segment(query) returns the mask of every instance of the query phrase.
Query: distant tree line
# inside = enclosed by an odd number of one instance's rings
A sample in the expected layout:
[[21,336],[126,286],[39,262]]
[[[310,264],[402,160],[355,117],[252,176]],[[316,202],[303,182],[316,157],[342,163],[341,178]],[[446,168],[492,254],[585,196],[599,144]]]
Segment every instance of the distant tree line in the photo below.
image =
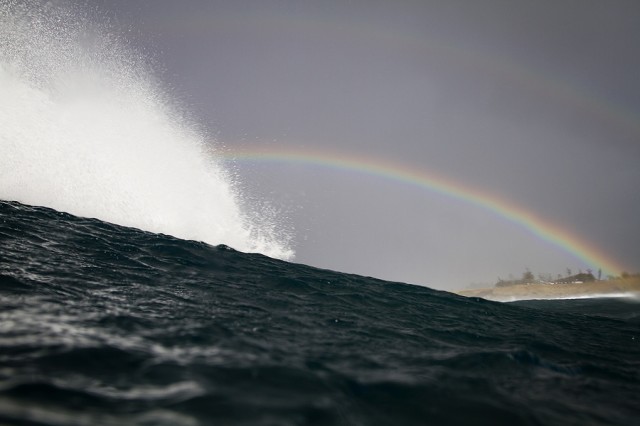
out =
[[[553,284],[583,283],[595,281],[600,281],[602,276],[602,272],[599,268],[596,279],[591,269],[587,269],[585,273],[581,270],[574,274],[570,268],[566,268],[566,275],[559,274],[555,277],[550,274],[539,273],[537,279],[527,267],[519,279],[515,279],[511,276],[506,280],[499,277],[495,285],[497,287],[502,287],[515,285],[538,284],[542,283]],[[618,276],[608,275],[606,279],[610,281],[616,280],[640,279],[640,273],[629,273],[625,271]]]
[[497,283],[494,285],[497,287],[502,287],[514,285],[530,284],[537,283],[533,273],[527,268],[520,279],[512,279],[504,280],[499,277]]
[[[520,279],[512,279],[504,280],[499,277],[495,285],[497,287],[502,287],[516,285],[537,284],[542,283],[555,284],[578,283],[591,282],[597,280],[590,269],[586,272],[579,271],[577,274],[572,274],[571,269],[567,269],[567,275],[563,276],[560,274],[554,279],[551,274],[538,274],[538,278],[536,279],[533,273],[527,268]],[[597,275],[601,276],[601,271],[599,271]]]

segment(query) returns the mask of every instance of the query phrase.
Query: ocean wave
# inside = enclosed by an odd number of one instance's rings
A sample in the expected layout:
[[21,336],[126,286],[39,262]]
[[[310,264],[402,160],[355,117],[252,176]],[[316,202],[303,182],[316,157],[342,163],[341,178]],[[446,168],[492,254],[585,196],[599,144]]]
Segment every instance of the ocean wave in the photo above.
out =
[[216,244],[226,244],[242,251],[257,252],[284,259],[292,259],[291,238],[281,217],[268,208],[254,209],[239,193],[234,179],[216,159],[217,145],[202,127],[194,123],[162,86],[145,57],[128,47],[126,41],[110,28],[93,20],[85,10],[60,3],[43,5],[38,1],[12,2],[0,2],[0,147],[0,199],[18,201],[159,233]]
[[[618,299],[602,299],[499,303],[463,297],[422,287],[324,270],[233,250],[226,246],[212,246],[12,202],[0,201],[0,423],[14,424],[34,423],[59,425],[112,424],[426,424],[632,424],[637,416],[637,395],[640,390],[640,332],[636,304]],[[626,312],[615,303],[628,303]]]

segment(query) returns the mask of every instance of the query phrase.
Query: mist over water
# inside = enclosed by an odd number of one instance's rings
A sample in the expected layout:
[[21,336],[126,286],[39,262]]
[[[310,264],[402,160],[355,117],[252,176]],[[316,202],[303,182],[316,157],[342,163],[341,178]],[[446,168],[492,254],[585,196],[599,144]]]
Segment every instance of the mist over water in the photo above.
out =
[[0,4],[0,199],[49,207],[81,216],[98,218],[110,222],[213,244],[226,244],[240,251],[260,252],[273,257],[288,259],[293,256],[286,233],[282,231],[276,218],[264,217],[248,208],[234,187],[233,179],[216,160],[216,151],[203,130],[188,120],[156,79],[145,58],[128,48],[127,44],[105,25],[96,24],[89,13],[61,2],[49,3],[7,1]]

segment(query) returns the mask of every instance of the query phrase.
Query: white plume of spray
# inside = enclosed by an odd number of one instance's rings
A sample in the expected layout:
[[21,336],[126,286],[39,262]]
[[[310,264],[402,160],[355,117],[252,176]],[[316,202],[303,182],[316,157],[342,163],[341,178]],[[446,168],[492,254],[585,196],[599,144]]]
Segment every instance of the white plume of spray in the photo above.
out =
[[286,233],[279,232],[277,221],[252,216],[243,209],[230,177],[215,159],[215,148],[206,142],[202,132],[179,113],[153,76],[144,58],[137,55],[112,33],[92,22],[85,13],[60,2],[48,2],[1,0],[0,5],[0,199],[49,207],[74,214],[183,238],[228,245],[240,251],[257,252],[287,260],[293,256]]

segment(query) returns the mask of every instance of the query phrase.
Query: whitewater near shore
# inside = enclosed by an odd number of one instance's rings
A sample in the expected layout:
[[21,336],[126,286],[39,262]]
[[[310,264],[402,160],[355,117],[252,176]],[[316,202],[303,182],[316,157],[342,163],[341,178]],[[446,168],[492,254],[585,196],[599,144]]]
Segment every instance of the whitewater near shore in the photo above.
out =
[[478,297],[494,301],[507,302],[519,300],[548,299],[573,299],[597,297],[626,297],[640,300],[640,278],[635,277],[580,283],[557,284],[549,283],[523,284],[500,287],[461,290],[454,293],[469,297]]

